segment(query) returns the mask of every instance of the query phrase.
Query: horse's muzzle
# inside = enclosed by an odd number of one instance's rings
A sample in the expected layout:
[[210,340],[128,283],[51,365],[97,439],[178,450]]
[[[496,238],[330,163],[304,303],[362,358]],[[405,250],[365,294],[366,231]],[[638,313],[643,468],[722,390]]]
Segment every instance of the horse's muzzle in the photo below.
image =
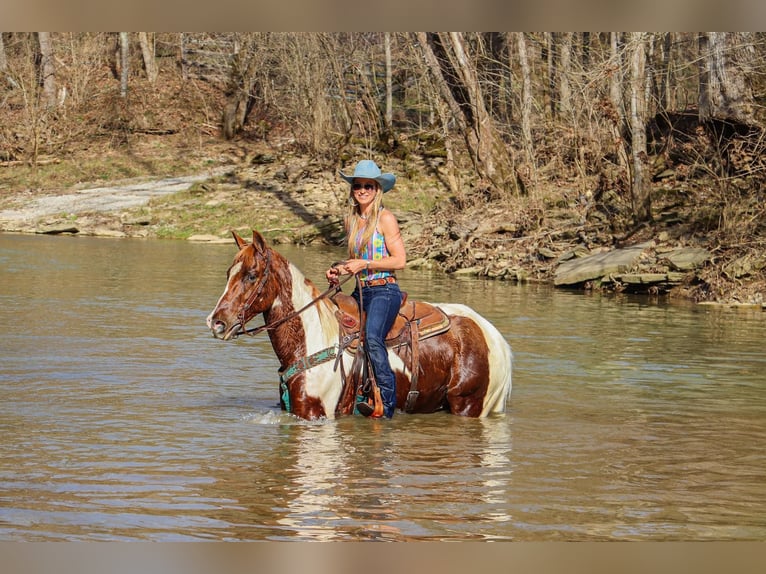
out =
[[236,337],[239,333],[241,325],[237,323],[228,328],[225,322],[218,320],[215,321],[209,320],[208,325],[214,337],[218,339],[229,340]]

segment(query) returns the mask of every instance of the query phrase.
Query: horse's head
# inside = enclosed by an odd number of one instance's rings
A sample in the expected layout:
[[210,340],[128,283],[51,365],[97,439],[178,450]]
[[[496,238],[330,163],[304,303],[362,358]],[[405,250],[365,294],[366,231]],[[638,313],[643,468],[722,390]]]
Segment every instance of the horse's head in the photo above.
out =
[[215,337],[229,340],[244,330],[247,322],[270,307],[273,302],[274,295],[268,285],[271,274],[272,251],[266,244],[262,235],[254,230],[252,243],[248,243],[235,232],[232,233],[239,250],[227,272],[227,282],[226,287],[216,306],[207,318],[207,324]]

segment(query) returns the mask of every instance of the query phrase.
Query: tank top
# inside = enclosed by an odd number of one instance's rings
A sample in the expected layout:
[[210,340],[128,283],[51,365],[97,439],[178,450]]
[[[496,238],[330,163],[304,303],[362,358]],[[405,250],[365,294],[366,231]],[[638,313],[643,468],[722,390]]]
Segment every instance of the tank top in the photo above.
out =
[[[380,260],[389,255],[387,248],[386,248],[384,235],[378,229],[378,222],[376,221],[375,229],[369,241],[366,245],[362,244],[363,229],[361,228],[354,239],[353,250],[354,257],[359,259]],[[369,271],[365,270],[360,273],[360,280],[365,281],[383,278],[396,275],[392,271],[388,270]]]

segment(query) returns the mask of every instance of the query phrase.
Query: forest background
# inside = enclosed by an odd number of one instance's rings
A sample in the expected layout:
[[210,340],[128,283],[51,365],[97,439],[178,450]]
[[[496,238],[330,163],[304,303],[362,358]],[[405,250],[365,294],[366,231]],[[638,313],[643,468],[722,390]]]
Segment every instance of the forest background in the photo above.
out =
[[[125,178],[170,176],[210,170],[210,180],[137,211],[93,218],[128,235],[182,237],[203,234],[222,237],[231,229],[260,228],[274,241],[340,243],[345,194],[336,173],[366,156],[399,176],[398,190],[385,200],[401,219],[411,257],[423,265],[516,281],[550,281],[561,261],[642,243],[654,256],[640,271],[658,271],[663,250],[684,247],[704,249],[711,256],[675,284],[646,289],[697,300],[763,304],[766,293],[766,204],[764,200],[764,100],[766,96],[766,36],[761,33],[546,32],[476,33],[98,33],[33,32],[0,34],[0,207],[15,207],[36,198]],[[42,223],[50,227],[63,222],[80,231],[88,226],[84,215],[62,213]],[[616,280],[603,283],[616,291],[627,287]],[[602,283],[587,282],[579,287],[598,289]]]

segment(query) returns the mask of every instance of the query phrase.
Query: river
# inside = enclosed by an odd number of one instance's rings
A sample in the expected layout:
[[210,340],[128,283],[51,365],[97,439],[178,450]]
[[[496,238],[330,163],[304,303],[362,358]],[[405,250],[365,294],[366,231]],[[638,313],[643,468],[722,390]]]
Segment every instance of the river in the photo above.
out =
[[[213,339],[204,323],[221,292],[235,246],[172,241],[0,234],[0,385],[4,395],[0,408],[0,541],[375,540],[649,541],[762,540],[766,537],[766,353],[766,313],[668,302],[647,297],[591,294],[412,270],[399,274],[410,298],[470,304],[494,323],[509,340],[515,356],[513,389],[506,416],[477,421],[444,414],[398,415],[386,422],[357,417],[309,423],[283,413],[278,409],[277,364],[265,335],[228,342]],[[340,257],[337,249],[277,247],[312,279],[320,280],[327,265]]]

